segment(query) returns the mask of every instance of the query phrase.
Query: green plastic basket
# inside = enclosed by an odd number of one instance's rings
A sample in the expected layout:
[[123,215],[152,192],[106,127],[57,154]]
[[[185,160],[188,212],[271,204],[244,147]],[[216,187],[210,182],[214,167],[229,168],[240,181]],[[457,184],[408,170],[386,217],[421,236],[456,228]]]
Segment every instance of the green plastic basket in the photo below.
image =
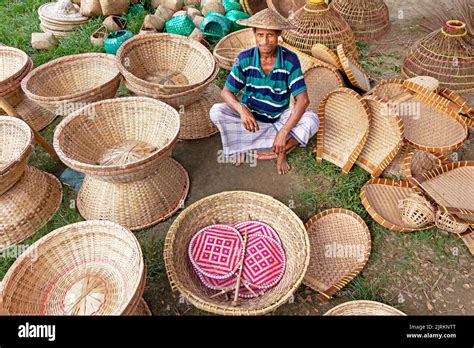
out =
[[177,16],[172,18],[166,22],[165,27],[166,32],[170,33],[184,36],[188,36],[192,33],[195,28],[195,26],[191,19],[188,16],[185,15],[181,16]]
[[224,0],[223,3],[226,13],[233,10],[243,11],[243,8],[239,2],[235,0]]
[[209,12],[202,21],[200,29],[203,34],[210,40],[214,42],[219,40],[230,33],[232,30],[232,22],[227,18],[223,15],[213,12]]
[[229,11],[226,15],[226,18],[230,20],[232,23],[232,31],[235,31],[243,29],[248,27],[246,27],[236,23],[237,20],[246,19],[250,17],[248,14],[242,11],[235,10],[231,10],[233,11]]

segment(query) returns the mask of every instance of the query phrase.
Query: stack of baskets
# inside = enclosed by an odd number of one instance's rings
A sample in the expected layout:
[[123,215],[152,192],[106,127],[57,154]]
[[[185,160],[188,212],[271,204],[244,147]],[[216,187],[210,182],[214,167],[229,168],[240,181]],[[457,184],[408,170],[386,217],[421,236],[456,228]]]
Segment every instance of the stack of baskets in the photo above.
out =
[[69,115],[57,126],[54,136],[54,146],[60,158],[67,166],[86,175],[77,198],[77,206],[81,215],[88,220],[109,220],[133,230],[141,229],[155,224],[173,215],[183,204],[189,190],[189,179],[186,170],[170,156],[178,138],[180,123],[178,112],[168,105],[150,98],[138,97],[129,97],[106,100],[91,104]]
[[86,54],[71,55],[56,59],[44,64],[30,72],[22,81],[21,88],[28,98],[48,110],[58,115],[65,116],[93,102],[114,97],[120,85],[121,75],[115,64],[115,56],[101,53],[84,53]]
[[33,151],[33,133],[27,124],[19,119],[7,116],[0,116],[0,251],[6,250],[9,246],[19,243],[32,235],[51,218],[59,207],[62,199],[62,188],[58,179],[33,167],[28,166],[28,161]]
[[23,79],[33,68],[33,63],[26,53],[16,48],[5,46],[0,46],[0,97],[2,97],[13,107],[17,106],[23,100],[23,93],[20,86]]
[[41,30],[47,33],[50,33],[57,37],[63,37],[71,35],[75,29],[89,21],[89,17],[82,16],[79,12],[79,5],[72,5],[73,7],[70,12],[63,11],[65,10],[59,7],[59,3],[55,2],[50,2],[39,7],[38,11],[38,15],[41,22],[40,26]]
[[[137,239],[129,230],[110,222],[100,221],[87,221],[66,226],[51,232],[30,246],[12,265],[3,279],[0,297],[5,313],[11,315],[136,315],[139,308],[143,306],[142,296],[146,279],[146,270],[141,249]],[[33,266],[34,272],[30,271]]]

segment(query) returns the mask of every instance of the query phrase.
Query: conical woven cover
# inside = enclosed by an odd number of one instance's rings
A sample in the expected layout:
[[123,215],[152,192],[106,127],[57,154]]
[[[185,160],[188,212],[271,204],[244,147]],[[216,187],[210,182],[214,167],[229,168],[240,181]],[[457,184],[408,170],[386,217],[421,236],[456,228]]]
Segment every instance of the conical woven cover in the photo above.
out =
[[355,35],[357,41],[368,41],[373,40],[383,35],[388,31],[390,26],[389,15],[389,11],[387,6],[383,0],[334,0],[331,4],[331,6],[351,27]]
[[307,0],[307,4],[295,13],[293,17],[289,18],[289,22],[298,28],[294,30],[283,31],[282,36],[285,42],[310,55],[311,55],[311,50],[314,44],[319,43],[323,44],[335,52],[339,44],[343,44],[346,54],[358,61],[358,54],[355,42],[355,37],[349,25],[341,18],[339,14],[325,4],[324,1],[312,0]]
[[446,87],[459,92],[466,92],[474,90],[474,37],[469,34],[464,24],[459,21],[448,21],[444,27],[429,34],[415,43],[409,50],[403,59],[402,72],[405,77],[412,77],[422,75],[432,76],[440,81],[442,87]]

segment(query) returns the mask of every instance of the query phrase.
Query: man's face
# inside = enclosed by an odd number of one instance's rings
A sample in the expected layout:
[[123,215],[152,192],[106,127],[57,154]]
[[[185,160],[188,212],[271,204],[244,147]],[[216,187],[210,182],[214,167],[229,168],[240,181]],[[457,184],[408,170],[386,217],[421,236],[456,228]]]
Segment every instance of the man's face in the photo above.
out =
[[262,53],[272,53],[278,44],[278,39],[280,32],[275,30],[270,30],[257,28],[255,31],[255,34],[257,46]]

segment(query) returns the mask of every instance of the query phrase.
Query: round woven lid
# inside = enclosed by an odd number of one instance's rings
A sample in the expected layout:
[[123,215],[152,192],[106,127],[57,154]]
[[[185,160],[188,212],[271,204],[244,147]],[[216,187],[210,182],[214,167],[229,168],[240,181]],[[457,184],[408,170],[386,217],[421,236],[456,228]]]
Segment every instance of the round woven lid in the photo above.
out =
[[372,301],[352,301],[341,304],[335,307],[328,311],[323,315],[328,316],[377,316],[375,315],[384,316],[405,316],[406,314],[393,307],[378,302]]
[[50,2],[52,3],[47,3],[39,7],[38,12],[39,18],[43,17],[50,21],[61,23],[68,22],[88,22],[89,18],[81,15],[79,11],[70,14],[58,12],[56,8],[56,2]]
[[291,24],[284,19],[279,14],[272,10],[267,8],[257,13],[250,18],[241,20],[237,20],[236,23],[241,25],[251,27],[272,30],[291,30],[297,28]]

